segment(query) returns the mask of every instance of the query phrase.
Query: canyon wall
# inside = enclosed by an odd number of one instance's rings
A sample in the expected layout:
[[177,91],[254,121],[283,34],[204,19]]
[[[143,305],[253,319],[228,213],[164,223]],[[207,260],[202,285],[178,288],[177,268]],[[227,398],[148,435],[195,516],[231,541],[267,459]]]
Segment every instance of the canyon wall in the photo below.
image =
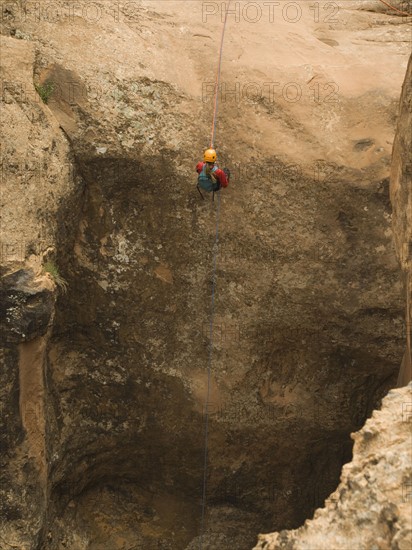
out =
[[412,440],[411,436],[412,404],[412,383],[404,388],[390,391],[383,401],[381,410],[375,411],[363,428],[352,436],[354,440],[353,461],[343,467],[340,486],[327,499],[325,507],[316,511],[313,520],[307,520],[302,528],[295,530],[259,536],[259,541],[253,550],[307,550],[316,548],[318,550],[347,550],[351,548],[407,550],[412,545],[412,523],[411,514],[412,492],[412,467],[411,460]]
[[340,484],[337,490],[328,497],[325,507],[316,511],[313,519],[297,530],[261,535],[255,550],[263,549],[268,550],[282,549],[295,550],[316,548],[318,550],[360,548],[389,548],[406,549],[412,545],[412,518],[411,514],[412,496],[412,435],[411,431],[412,411],[411,352],[410,328],[411,324],[411,295],[412,177],[411,173],[412,129],[412,55],[408,64],[399,104],[397,128],[393,148],[390,185],[391,200],[393,208],[393,234],[404,281],[406,306],[405,329],[406,347],[398,377],[398,386],[408,386],[400,390],[391,390],[383,402],[382,409],[374,412],[372,417],[361,430],[352,435],[355,442],[353,461],[343,467]]
[[394,236],[398,258],[402,269],[405,292],[405,325],[406,347],[398,379],[398,385],[402,386],[412,379],[411,354],[411,337],[412,315],[411,305],[412,283],[411,277],[412,263],[412,162],[411,158],[412,142],[412,91],[411,87],[412,75],[412,56],[409,61],[405,79],[402,90],[398,116],[398,122],[393,149],[390,184],[390,192],[393,211]]
[[[229,21],[216,141],[220,164],[232,168],[232,182],[220,196],[220,231],[217,270],[212,274],[217,202],[201,201],[196,191],[194,166],[208,144],[212,107],[211,95],[221,26],[220,5],[181,10],[182,2],[143,2],[127,6],[103,0],[90,6],[81,1],[71,10],[59,0],[47,9],[25,1],[2,5],[2,134],[2,350],[1,431],[3,476],[1,486],[2,544],[24,550],[100,550],[130,548],[177,550],[198,546],[202,499],[205,412],[209,417],[207,502],[204,544],[211,548],[251,548],[258,532],[299,527],[337,486],[342,465],[351,459],[351,432],[359,429],[397,379],[404,348],[403,291],[393,240],[389,194],[390,161],[400,91],[408,59],[408,27],[402,18],[362,10],[343,2],[317,13],[300,1],[300,18],[284,4],[258,21],[240,7]],[[217,280],[210,401],[205,411],[212,277]]]

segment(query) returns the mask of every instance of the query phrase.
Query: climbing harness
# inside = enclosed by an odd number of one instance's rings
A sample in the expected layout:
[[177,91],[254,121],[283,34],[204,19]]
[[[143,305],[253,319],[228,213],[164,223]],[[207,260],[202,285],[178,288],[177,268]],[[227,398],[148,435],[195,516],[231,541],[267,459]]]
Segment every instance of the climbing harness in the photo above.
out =
[[215,166],[210,170],[210,178],[207,173],[207,169],[206,165],[204,165],[199,175],[198,180],[198,187],[208,192],[216,192],[219,188],[219,183],[215,174],[219,167]]
[[[199,550],[202,550],[202,545],[205,523],[207,476],[208,442],[209,416],[209,407],[211,376],[211,370],[213,350],[213,329],[215,298],[216,276],[216,268],[218,248],[219,230],[220,200],[220,193],[218,193],[218,197],[216,215],[216,225],[213,262],[212,281],[211,313],[210,318],[209,345],[209,350],[207,376],[207,390],[205,404],[204,452],[203,473],[202,506],[199,545]],[[226,7],[225,16],[222,31],[220,45],[218,66],[216,74],[214,94],[214,106],[212,127],[210,144],[210,148],[213,149],[216,128],[216,124],[218,108],[218,92],[220,80],[221,66],[224,37],[226,27],[227,17],[231,1],[229,0]],[[203,197],[198,185],[199,194]],[[214,190],[212,200],[214,201]]]
[[[220,188],[220,187],[217,189],[213,189],[212,192],[212,202],[214,202],[214,198],[215,192],[219,190]],[[197,185],[197,189],[202,199],[203,200],[204,200],[204,196],[203,195],[201,192],[199,185]]]

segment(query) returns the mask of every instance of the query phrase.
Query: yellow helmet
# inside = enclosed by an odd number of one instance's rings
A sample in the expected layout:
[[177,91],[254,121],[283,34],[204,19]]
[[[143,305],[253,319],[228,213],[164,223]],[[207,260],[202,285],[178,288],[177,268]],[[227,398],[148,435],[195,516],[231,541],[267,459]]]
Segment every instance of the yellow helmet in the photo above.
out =
[[207,149],[204,153],[204,162],[215,162],[217,157],[216,151],[213,149]]

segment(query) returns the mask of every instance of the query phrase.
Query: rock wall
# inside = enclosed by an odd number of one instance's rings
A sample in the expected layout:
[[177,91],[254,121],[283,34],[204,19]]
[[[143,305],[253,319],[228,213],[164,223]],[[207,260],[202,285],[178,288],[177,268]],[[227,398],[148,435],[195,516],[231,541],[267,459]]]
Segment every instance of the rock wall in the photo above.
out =
[[398,385],[402,386],[412,379],[411,352],[411,337],[412,315],[411,304],[412,282],[411,276],[412,270],[412,168],[411,154],[412,146],[412,92],[411,88],[412,72],[412,56],[409,62],[400,100],[397,129],[393,149],[390,185],[391,200],[393,207],[394,238],[398,257],[402,268],[406,300],[405,323],[406,348],[398,379]]
[[[390,391],[383,402],[382,411],[375,411],[362,430],[352,435],[355,442],[353,461],[343,467],[340,487],[327,499],[325,508],[316,511],[313,519],[297,530],[261,535],[255,550],[261,549],[270,550],[286,548],[292,550],[315,548],[319,550],[332,548],[337,550],[351,548],[408,548],[412,545],[411,490],[412,466],[411,461],[412,443],[410,426],[412,405],[412,383],[400,391]],[[412,60],[411,55],[407,69],[400,99],[397,128],[393,148],[390,187],[393,215],[394,239],[405,281],[406,301],[406,347],[398,378],[398,386],[406,386],[411,379],[411,341],[410,337],[411,315],[411,266],[410,247],[412,232],[412,185],[411,176],[412,98],[411,94]]]
[[[182,12],[182,2],[141,2],[138,10],[105,0],[88,7],[81,1],[70,11],[66,2],[56,2],[46,10],[29,1],[3,5],[3,42],[7,50],[2,97],[7,115],[4,131],[9,147],[2,159],[11,175],[4,179],[2,237],[5,244],[2,322],[5,338],[2,367],[6,383],[2,389],[5,480],[1,486],[5,543],[23,549],[113,550],[128,547],[179,549],[198,544],[201,509],[211,285],[216,203],[200,202],[194,187],[194,166],[208,141],[211,109],[210,84],[213,80],[222,13],[209,14],[206,28],[201,4]],[[341,465],[351,457],[350,432],[359,428],[396,379],[403,348],[402,291],[392,239],[388,176],[397,103],[408,55],[407,30],[402,19],[341,6],[333,25],[329,11],[320,17],[301,2],[301,21],[288,14],[253,25],[246,17],[232,17],[233,32],[229,34],[216,142],[220,161],[233,169],[231,187],[222,194],[211,393],[205,541],[212,548],[251,548],[256,531],[298,527],[337,486]],[[41,265],[52,260],[69,286],[58,288]],[[25,164],[27,156],[44,168],[35,184]],[[251,79],[260,95],[247,95]]]
[[380,0],[358,0],[356,4],[357,8],[359,9],[371,11],[379,13],[384,13],[389,14],[393,16],[401,16],[405,14],[411,14],[411,10],[410,3],[406,0],[386,0],[383,2]]
[[76,194],[76,179],[73,174],[70,148],[55,118],[36,92],[33,80],[36,50],[32,42],[1,36],[1,141],[1,206],[0,249],[1,263],[0,312],[2,385],[0,402],[1,418],[1,462],[2,476],[0,506],[1,524],[0,547],[34,548],[39,539],[47,513],[48,480],[45,403],[48,397],[45,380],[46,351],[54,316],[55,296],[55,283],[41,267],[47,261],[58,261],[59,255],[56,239],[57,229],[62,220],[58,216],[63,201],[69,206],[71,196]]
[[307,550],[316,548],[318,550],[347,550],[351,548],[408,549],[412,542],[411,494],[412,466],[410,458],[412,446],[411,433],[411,411],[412,383],[405,388],[390,391],[383,401],[381,409],[373,412],[372,416],[361,430],[353,434],[354,445],[352,462],[343,467],[340,486],[327,499],[325,507],[316,511],[313,520],[308,520],[300,529],[259,536],[259,541],[253,550]]

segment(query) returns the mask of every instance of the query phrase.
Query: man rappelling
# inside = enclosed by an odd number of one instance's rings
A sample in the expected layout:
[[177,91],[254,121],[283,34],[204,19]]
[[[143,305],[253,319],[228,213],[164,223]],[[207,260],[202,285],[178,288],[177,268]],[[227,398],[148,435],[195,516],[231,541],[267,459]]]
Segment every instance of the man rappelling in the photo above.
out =
[[217,154],[215,150],[210,148],[205,151],[204,156],[204,162],[199,162],[196,166],[196,170],[198,174],[198,182],[197,187],[200,194],[203,197],[200,189],[210,193],[219,191],[221,187],[225,188],[229,185],[230,172],[227,168],[221,169],[216,165]]

